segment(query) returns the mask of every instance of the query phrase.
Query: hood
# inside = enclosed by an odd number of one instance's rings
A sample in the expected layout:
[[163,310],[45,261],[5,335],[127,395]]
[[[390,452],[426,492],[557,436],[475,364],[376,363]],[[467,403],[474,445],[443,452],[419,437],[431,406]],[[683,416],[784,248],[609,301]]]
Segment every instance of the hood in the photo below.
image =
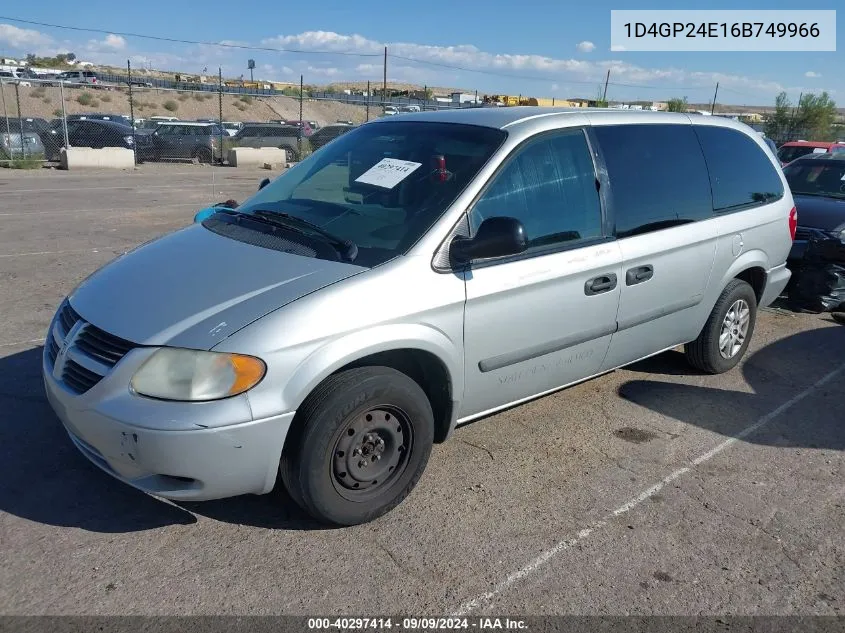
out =
[[794,200],[798,215],[798,226],[824,230],[833,230],[845,224],[845,199],[840,199],[794,194]]
[[94,273],[77,287],[69,297],[71,304],[81,317],[107,332],[141,345],[167,345],[197,349],[209,349],[255,320],[305,295],[368,269],[357,266],[285,253],[244,243],[213,233],[199,224],[195,224],[147,243],[121,256]]

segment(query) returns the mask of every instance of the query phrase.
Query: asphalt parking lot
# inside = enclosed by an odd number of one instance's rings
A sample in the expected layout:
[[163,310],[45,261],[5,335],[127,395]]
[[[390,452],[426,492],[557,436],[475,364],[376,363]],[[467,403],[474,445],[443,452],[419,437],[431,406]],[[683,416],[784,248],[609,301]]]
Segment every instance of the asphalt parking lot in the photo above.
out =
[[244,199],[268,172],[165,164],[119,173],[0,172],[0,610],[5,614],[179,614],[426,615],[473,614],[844,615],[845,606],[845,328],[824,315],[797,314],[777,309],[761,312],[749,353],[740,367],[722,376],[702,376],[689,369],[677,350],[458,429],[450,442],[436,446],[420,485],[402,505],[374,523],[347,529],[323,529],[296,510],[283,493],[177,506],[149,497],[107,476],[78,454],[45,401],[40,376],[41,339],[58,303],[82,278],[127,249],[190,222],[197,209],[229,198]]

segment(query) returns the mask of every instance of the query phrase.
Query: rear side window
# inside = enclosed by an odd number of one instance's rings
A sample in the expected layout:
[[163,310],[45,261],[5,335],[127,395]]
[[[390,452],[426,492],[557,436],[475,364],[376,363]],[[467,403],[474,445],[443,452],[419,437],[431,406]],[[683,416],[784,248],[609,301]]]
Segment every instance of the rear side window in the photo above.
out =
[[728,211],[775,201],[783,197],[784,193],[783,184],[775,167],[763,149],[751,138],[740,131],[725,127],[707,126],[695,126],[708,167],[713,195],[714,210],[719,211]]
[[632,124],[628,125],[598,126],[593,128],[605,159],[611,185],[617,237],[623,238],[710,218],[714,214],[706,163],[692,125],[652,124]]

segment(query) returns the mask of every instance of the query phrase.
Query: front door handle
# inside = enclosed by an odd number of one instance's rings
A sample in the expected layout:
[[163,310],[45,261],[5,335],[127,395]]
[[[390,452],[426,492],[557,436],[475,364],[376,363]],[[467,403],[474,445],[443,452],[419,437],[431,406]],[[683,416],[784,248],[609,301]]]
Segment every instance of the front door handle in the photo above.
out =
[[649,265],[645,265],[629,269],[626,273],[626,285],[630,286],[647,281],[653,276],[653,266]]
[[612,273],[608,273],[589,280],[585,283],[585,294],[590,296],[610,291],[616,287],[617,283],[617,276]]

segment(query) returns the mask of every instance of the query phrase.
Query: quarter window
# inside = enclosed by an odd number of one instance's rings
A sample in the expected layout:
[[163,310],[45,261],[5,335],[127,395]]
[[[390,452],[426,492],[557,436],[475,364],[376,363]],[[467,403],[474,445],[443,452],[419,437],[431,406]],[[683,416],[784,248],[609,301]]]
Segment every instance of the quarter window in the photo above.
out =
[[713,213],[711,194],[706,164],[697,138],[691,125],[667,124],[632,124],[627,125],[597,126],[594,130],[606,162],[613,199],[616,235],[621,238],[647,233],[709,218]]
[[484,219],[499,216],[508,216],[520,220],[524,226],[529,249],[535,249],[602,236],[601,206],[596,184],[596,176],[588,144],[583,131],[573,130],[531,142],[511,160],[471,210],[470,222],[474,231]]
[[784,193],[783,183],[772,162],[762,148],[746,134],[731,128],[711,126],[695,126],[707,162],[713,194],[714,208],[718,211],[724,211],[776,201],[783,197]]

